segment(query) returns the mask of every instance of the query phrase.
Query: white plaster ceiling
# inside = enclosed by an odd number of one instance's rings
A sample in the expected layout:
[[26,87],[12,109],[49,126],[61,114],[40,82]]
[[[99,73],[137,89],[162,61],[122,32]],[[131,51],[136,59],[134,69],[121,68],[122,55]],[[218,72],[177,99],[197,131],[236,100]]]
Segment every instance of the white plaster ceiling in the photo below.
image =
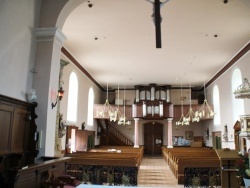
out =
[[[75,58],[104,89],[108,84],[110,88],[116,88],[119,82],[120,87],[132,88],[136,85],[147,85],[151,83],[155,83],[159,85],[167,85],[178,86],[182,85],[203,86],[204,82],[207,82],[235,56],[250,40],[250,0],[228,0],[228,3],[224,3],[224,0],[170,0],[161,7],[161,15],[162,19],[161,26],[162,48],[156,48],[155,35],[155,27],[151,17],[153,10],[153,5],[145,0],[90,0],[85,2],[74,10],[68,17],[63,27],[62,32],[66,35],[67,39],[64,46]],[[90,9],[89,4],[93,5]]]

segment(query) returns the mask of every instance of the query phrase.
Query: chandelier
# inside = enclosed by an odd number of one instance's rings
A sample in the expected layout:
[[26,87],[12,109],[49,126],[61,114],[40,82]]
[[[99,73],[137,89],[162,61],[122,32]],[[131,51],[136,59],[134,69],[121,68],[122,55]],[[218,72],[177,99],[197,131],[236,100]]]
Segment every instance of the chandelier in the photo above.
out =
[[198,111],[195,112],[195,117],[196,119],[205,118],[210,118],[214,116],[214,112],[213,111],[209,105],[206,98],[205,85],[205,81],[204,83],[204,94],[205,98],[203,103],[201,107]]
[[102,118],[106,118],[107,116],[110,120],[111,122],[112,120],[116,121],[117,113],[117,112],[113,110],[110,104],[108,99],[107,98],[104,104],[100,110],[97,110],[97,117]]
[[187,121],[187,120],[183,113],[183,102],[185,98],[185,97],[182,96],[183,95],[182,92],[183,94],[182,89],[182,83],[181,85],[181,99],[180,97],[181,101],[181,116],[179,120],[179,121],[176,122],[177,127],[179,125],[189,125],[189,121]]
[[189,125],[189,121],[187,121],[187,120],[182,113],[180,120],[179,118],[179,121],[176,122],[177,127],[179,125]]
[[189,111],[186,116],[185,118],[184,116],[184,121],[186,124],[187,125],[191,124],[189,123],[192,122],[199,122],[200,119],[199,116],[195,116],[195,114],[193,110],[192,111],[191,98],[191,87],[189,83],[190,91],[190,106]]
[[[239,86],[238,87],[235,91],[235,93],[234,91],[235,98],[240,99],[247,99],[245,98],[249,99],[250,97],[250,83],[249,83],[247,78],[244,78],[243,83]],[[247,86],[249,87],[246,87]]]
[[107,118],[107,116],[110,120],[111,121],[116,121],[117,117],[117,112],[115,109],[114,111],[110,104],[108,98],[108,81],[107,83],[107,89],[106,100],[104,104],[100,110],[97,110],[97,117],[102,118]]
[[195,113],[192,109],[192,107],[190,107],[189,111],[186,116],[185,118],[184,116],[184,120],[186,123],[186,125],[189,125],[191,121],[192,122],[199,122],[200,119],[198,115],[198,117],[194,115],[196,114]]
[[123,115],[121,115],[117,123],[119,124],[117,125],[131,125],[131,121],[127,120],[126,116],[125,115],[124,113]]
[[[118,123],[117,121],[118,125],[131,125],[131,121],[130,121],[126,118],[126,114],[125,99],[125,88],[124,90],[124,94],[123,92],[124,98],[124,103],[123,110],[123,114],[118,110],[117,109],[118,113]],[[119,95],[119,89],[118,91],[118,97]]]
[[200,110],[195,112],[195,117],[200,118],[207,118],[212,117],[214,116],[214,112],[213,111],[209,105],[206,99],[205,99],[200,109],[198,109]]

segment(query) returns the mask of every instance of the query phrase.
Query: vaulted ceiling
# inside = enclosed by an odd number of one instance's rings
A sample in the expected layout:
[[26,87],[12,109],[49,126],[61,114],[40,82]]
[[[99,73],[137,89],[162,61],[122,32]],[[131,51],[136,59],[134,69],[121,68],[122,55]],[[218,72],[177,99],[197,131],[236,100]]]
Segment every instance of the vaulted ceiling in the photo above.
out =
[[216,75],[245,45],[249,43],[250,37],[250,0],[214,0],[170,0],[164,3],[167,0],[161,0],[163,6],[160,9],[162,21],[161,22],[161,38],[162,48],[156,48],[155,29],[155,24],[152,17],[153,12],[154,0],[90,0],[85,2],[75,9],[68,17],[62,29],[67,38],[64,46],[89,74],[105,89],[108,82],[109,88],[117,88],[118,84],[122,87],[128,88],[132,88],[136,85],[147,85],[151,83],[155,83],[159,85],[170,85],[174,86],[189,85],[200,87]]

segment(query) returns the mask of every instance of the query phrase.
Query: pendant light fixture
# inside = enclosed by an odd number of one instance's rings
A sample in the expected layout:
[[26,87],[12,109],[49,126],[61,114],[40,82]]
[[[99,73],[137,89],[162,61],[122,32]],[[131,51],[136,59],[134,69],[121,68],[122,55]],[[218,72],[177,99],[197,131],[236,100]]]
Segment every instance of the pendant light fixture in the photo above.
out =
[[198,111],[195,112],[195,118],[209,118],[214,117],[214,113],[213,111],[209,105],[207,101],[205,89],[205,80],[204,82],[204,94],[205,98],[203,103],[201,107]]
[[106,100],[104,104],[100,110],[97,110],[97,117],[102,118],[108,118],[114,120],[112,119],[116,119],[115,111],[112,108],[109,102],[108,97],[108,78],[107,81],[106,96]]
[[119,95],[119,80],[118,82],[118,103],[116,108],[115,106],[116,109],[111,112],[110,115],[110,121],[112,121],[116,122],[118,117],[119,111],[119,98],[120,100]]
[[190,123],[191,122],[199,122],[200,118],[198,117],[200,116],[196,117],[194,111],[192,110],[191,99],[191,86],[189,82],[190,92],[190,106],[189,111],[184,119],[184,120],[188,126]]
[[181,104],[181,116],[179,120],[179,121],[176,122],[177,127],[179,125],[186,125],[187,123],[185,120],[184,121],[185,117],[183,113],[183,102],[185,98],[183,97],[182,86],[182,82],[181,85],[181,98],[180,96]]
[[123,92],[124,99],[123,114],[120,113],[120,116],[118,121],[118,125],[131,125],[131,121],[127,120],[126,113],[126,109],[125,102],[126,104],[125,100],[126,102],[125,97],[125,84],[124,86],[124,94]]

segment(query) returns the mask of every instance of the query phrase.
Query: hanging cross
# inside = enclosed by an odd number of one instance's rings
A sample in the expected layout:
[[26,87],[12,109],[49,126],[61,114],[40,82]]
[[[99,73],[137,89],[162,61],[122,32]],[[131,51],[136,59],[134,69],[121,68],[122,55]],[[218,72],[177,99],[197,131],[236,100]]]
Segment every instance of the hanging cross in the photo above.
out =
[[155,5],[154,6],[152,17],[155,24],[155,28],[156,40],[156,48],[161,48],[161,20],[160,9],[163,5],[169,1],[170,0],[166,0],[166,1],[162,3],[162,2],[159,1],[161,0],[154,0],[154,2],[153,2],[149,0],[145,0],[147,1]]

